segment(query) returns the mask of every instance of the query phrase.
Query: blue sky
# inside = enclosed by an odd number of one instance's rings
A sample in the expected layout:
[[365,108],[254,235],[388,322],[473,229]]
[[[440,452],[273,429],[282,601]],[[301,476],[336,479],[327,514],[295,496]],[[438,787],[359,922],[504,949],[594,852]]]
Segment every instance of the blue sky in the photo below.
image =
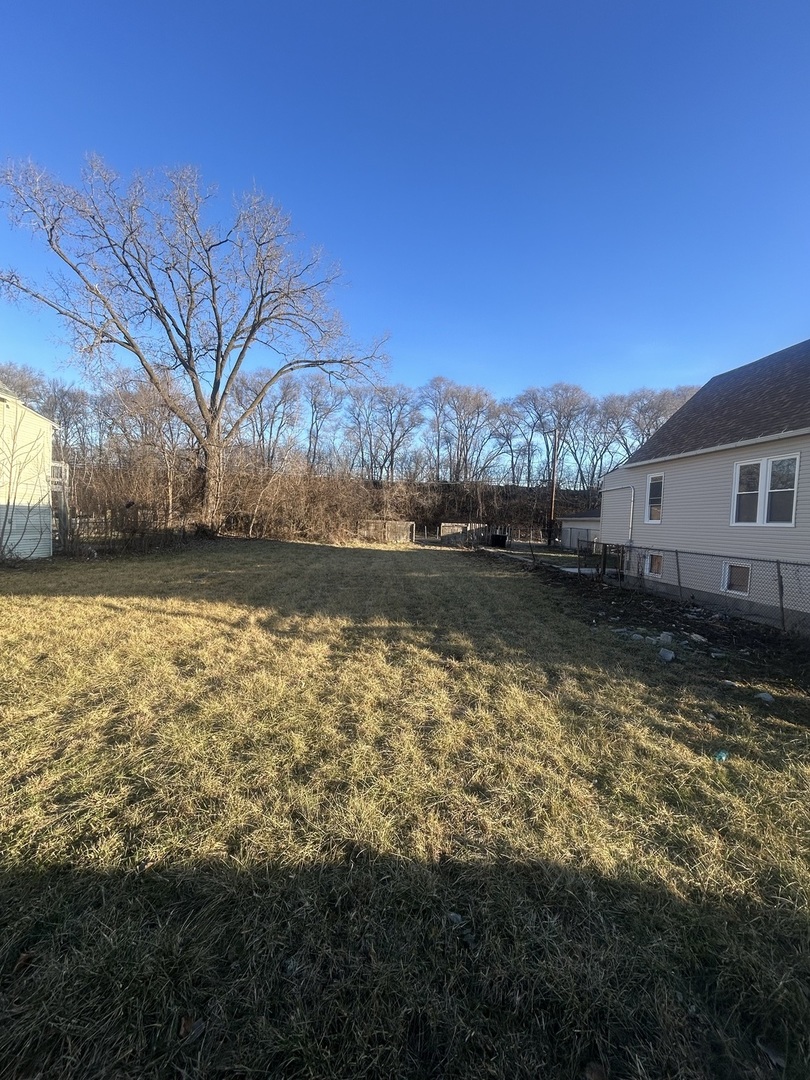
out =
[[[810,336],[810,5],[804,0],[499,0],[318,0],[212,3],[177,0],[121,5],[85,1],[59,5],[32,0],[6,11],[4,63],[0,68],[0,159],[31,157],[69,181],[77,181],[85,154],[96,151],[121,172],[193,162],[225,194],[257,185],[283,205],[308,243],[322,246],[345,272],[337,300],[357,340],[389,334],[390,380],[418,386],[437,374],[508,397],[531,385],[575,381],[594,394],[705,381],[712,376]],[[43,314],[1,304],[0,358],[55,371],[71,355]],[[29,240],[0,226],[0,263],[36,264]]]

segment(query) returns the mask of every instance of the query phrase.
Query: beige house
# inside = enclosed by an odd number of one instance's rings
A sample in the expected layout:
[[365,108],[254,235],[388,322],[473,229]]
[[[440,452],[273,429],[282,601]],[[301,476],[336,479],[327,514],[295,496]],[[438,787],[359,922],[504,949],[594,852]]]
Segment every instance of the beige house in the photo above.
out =
[[663,591],[704,599],[720,595],[732,606],[756,615],[764,607],[780,608],[783,626],[786,611],[810,612],[810,340],[712,378],[619,468],[607,474],[603,481],[600,538],[603,543],[624,546],[624,571]]
[[28,407],[4,384],[0,382],[0,559],[48,557],[52,554],[52,519],[51,496],[52,439],[54,423]]

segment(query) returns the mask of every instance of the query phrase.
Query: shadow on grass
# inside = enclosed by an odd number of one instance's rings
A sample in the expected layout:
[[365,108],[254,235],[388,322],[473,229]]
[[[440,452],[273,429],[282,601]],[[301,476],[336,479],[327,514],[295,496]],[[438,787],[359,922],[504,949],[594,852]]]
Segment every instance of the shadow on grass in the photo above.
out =
[[726,898],[694,905],[659,888],[541,863],[439,860],[430,866],[379,854],[338,839],[318,864],[301,866],[150,868],[103,874],[63,867],[5,873],[0,880],[2,906],[0,1064],[2,1077],[317,1077],[330,1078],[581,1077],[587,1062],[600,1062],[611,1080],[652,1077],[739,1080],[775,1075],[757,1040],[787,1055],[785,1078],[808,1076],[808,918],[803,912],[753,909]]

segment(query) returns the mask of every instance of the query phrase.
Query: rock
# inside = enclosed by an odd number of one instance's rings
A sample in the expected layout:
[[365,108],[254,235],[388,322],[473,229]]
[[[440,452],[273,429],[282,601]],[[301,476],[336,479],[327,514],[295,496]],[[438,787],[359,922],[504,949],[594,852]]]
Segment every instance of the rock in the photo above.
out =
[[726,654],[722,652],[711,652],[710,654],[711,658],[716,659],[720,659],[725,658]]
[[691,633],[690,636],[693,641],[701,643],[707,643],[708,639],[701,635],[696,633]]
[[663,648],[659,651],[658,655],[661,660],[666,663],[673,661],[675,658],[675,653],[671,650]]
[[766,1042],[761,1036],[756,1036],[756,1042],[757,1046],[768,1059],[773,1068],[785,1069],[787,1064],[787,1056],[785,1051],[780,1047]]
[[755,698],[762,701],[765,705],[772,705],[775,700],[772,695],[766,692],[762,692],[755,695]]
[[607,1075],[603,1067],[599,1062],[591,1061],[586,1066],[583,1075],[583,1080],[608,1080]]
[[637,633],[633,633],[631,637],[631,640],[638,641],[642,641],[644,640],[643,635]]
[[673,639],[672,633],[668,632],[663,632],[659,635],[659,639],[660,644],[664,645],[668,645],[672,643]]

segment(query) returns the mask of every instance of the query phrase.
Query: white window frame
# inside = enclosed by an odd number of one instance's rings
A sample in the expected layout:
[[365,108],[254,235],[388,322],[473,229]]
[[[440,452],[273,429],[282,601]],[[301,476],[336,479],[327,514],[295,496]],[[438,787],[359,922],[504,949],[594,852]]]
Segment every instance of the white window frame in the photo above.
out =
[[[735,462],[734,467],[730,522],[733,527],[766,527],[770,528],[795,527],[796,509],[800,463],[800,454],[796,452],[762,458],[747,459]],[[767,522],[768,497],[770,493],[771,473],[774,461],[795,460],[795,480],[793,490],[792,516],[790,522]],[[736,522],[737,497],[739,493],[739,470],[746,465],[758,465],[760,469],[760,479],[756,521],[746,522]]]
[[[664,473],[649,473],[647,479],[646,494],[644,512],[644,524],[660,525],[662,521],[663,513]],[[661,485],[661,493],[660,516],[656,519],[650,517],[650,490],[651,484],[660,479]]]
[[[749,596],[751,585],[751,563],[743,561],[735,561],[729,560],[723,562],[722,579],[722,591],[731,595],[742,596]],[[748,584],[745,591],[729,588],[729,572],[732,567],[738,567],[748,569]]]
[[[663,577],[663,573],[664,557],[663,552],[657,551],[651,551],[646,554],[645,559],[644,570],[645,576],[647,576],[659,579]],[[661,559],[661,568],[660,572],[656,573],[651,569],[651,564],[653,557],[657,557]]]

